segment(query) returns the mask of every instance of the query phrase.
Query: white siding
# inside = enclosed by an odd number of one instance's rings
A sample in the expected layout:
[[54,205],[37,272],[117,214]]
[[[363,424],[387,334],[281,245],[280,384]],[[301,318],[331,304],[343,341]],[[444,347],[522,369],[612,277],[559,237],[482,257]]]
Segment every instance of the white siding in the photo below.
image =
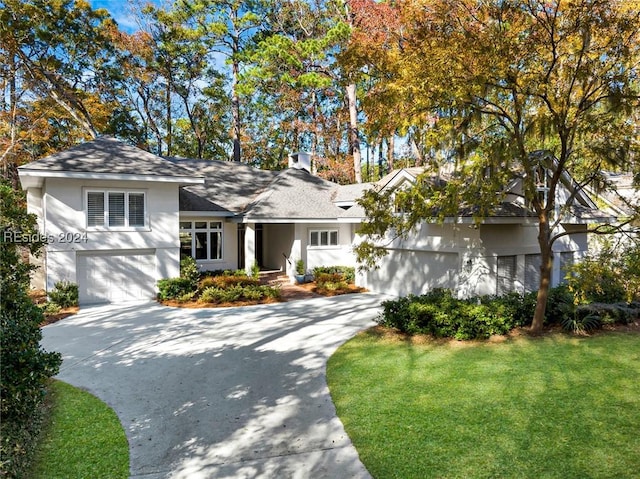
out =
[[369,271],[360,276],[359,284],[374,291],[396,296],[402,296],[410,294],[422,294],[434,288],[447,288],[457,290],[458,253],[444,253],[421,251],[409,251],[391,250],[387,256],[381,260],[378,269]]
[[[154,264],[160,265],[154,269],[153,288],[158,278],[179,276],[178,201],[178,185],[174,183],[82,180],[73,180],[58,178],[48,178],[45,184],[44,193],[44,233],[55,240],[46,247],[47,260],[47,289],[52,289],[56,281],[65,280],[78,282],[80,289],[87,286],[82,284],[86,279],[77,277],[78,267],[75,255],[103,255],[125,250],[132,253],[142,250],[146,256],[151,250],[154,257]],[[87,227],[85,198],[87,189],[111,189],[144,191],[146,195],[146,212],[149,221],[145,228],[96,231]],[[75,237],[80,241],[60,241],[60,239]]]

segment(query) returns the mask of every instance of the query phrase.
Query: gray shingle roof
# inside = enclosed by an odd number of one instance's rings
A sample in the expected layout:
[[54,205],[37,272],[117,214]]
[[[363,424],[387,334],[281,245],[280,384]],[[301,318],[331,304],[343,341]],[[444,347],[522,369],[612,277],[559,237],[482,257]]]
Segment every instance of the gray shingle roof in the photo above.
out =
[[99,174],[120,175],[141,175],[169,177],[179,177],[194,176],[190,172],[158,156],[138,148],[129,145],[110,136],[102,136],[97,139],[80,144],[66,150],[19,167],[21,171],[38,173],[43,172]]
[[332,198],[340,186],[312,175],[305,170],[288,169],[279,173],[277,177],[248,208],[246,214],[248,219],[257,221],[271,219],[334,219],[342,216],[345,211],[334,205]]
[[185,187],[181,188],[179,202],[181,211],[226,212],[230,214],[237,214],[242,213],[258,194],[266,188],[277,175],[277,171],[260,170],[242,163],[210,160],[198,160],[178,158],[167,158],[173,163],[189,171],[194,175],[202,176],[206,179],[204,184]]

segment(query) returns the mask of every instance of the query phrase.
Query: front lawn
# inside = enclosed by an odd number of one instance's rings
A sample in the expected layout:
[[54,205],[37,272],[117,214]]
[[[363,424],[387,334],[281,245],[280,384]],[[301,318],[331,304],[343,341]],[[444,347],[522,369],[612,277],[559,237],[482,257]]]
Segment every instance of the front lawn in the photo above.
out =
[[328,382],[338,413],[364,464],[375,478],[586,478],[637,478],[640,468],[640,334],[602,333],[588,338],[554,334],[540,338],[514,337],[496,341],[475,342],[435,341],[418,336],[411,338],[376,328],[359,335],[341,347],[330,359],[328,366]]
[[87,392],[60,381],[53,381],[49,388],[50,396],[47,400],[47,423],[38,444],[30,477],[34,479],[78,479],[82,478],[101,479],[126,479],[129,475],[129,454],[128,443],[123,429],[114,411],[99,399]]

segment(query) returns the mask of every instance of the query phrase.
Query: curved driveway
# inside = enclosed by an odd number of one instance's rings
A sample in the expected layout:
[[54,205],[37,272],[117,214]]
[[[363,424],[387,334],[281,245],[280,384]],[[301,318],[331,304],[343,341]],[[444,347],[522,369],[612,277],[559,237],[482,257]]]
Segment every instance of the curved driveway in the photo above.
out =
[[167,308],[156,304],[108,306],[83,309],[80,313],[43,329],[44,349],[62,352],[64,359],[58,378],[90,391],[111,406],[119,416],[129,440],[131,477],[138,479],[178,478],[183,479],[214,478],[369,478],[336,413],[328,391],[325,375],[326,360],[338,346],[357,332],[371,325],[382,297],[371,294],[358,294],[238,308],[208,309]]

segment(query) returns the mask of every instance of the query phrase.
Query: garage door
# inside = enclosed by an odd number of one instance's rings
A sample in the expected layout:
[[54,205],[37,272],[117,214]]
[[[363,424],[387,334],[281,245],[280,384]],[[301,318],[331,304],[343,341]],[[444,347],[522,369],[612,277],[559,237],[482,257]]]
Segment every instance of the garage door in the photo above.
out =
[[77,274],[79,290],[79,301],[81,305],[104,303],[149,300],[155,298],[156,270],[156,259],[154,251],[127,253],[120,252],[79,255],[77,259]]

